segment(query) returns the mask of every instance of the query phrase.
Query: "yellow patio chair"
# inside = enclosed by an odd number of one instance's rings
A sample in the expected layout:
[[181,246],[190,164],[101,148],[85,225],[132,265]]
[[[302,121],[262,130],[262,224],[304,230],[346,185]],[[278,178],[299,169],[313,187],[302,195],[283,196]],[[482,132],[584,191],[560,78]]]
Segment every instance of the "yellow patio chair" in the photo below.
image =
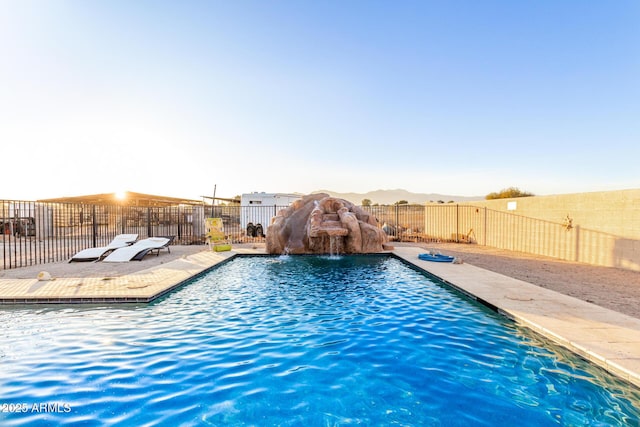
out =
[[224,232],[224,228],[222,218],[206,218],[205,223],[205,235],[207,244],[211,250],[218,252],[231,250],[231,245]]

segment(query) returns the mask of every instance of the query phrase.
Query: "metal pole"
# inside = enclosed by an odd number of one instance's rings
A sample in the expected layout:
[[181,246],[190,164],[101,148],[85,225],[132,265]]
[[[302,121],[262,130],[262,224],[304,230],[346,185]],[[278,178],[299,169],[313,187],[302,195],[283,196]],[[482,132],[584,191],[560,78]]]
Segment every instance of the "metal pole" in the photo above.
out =
[[399,218],[398,205],[396,202],[395,207],[395,232],[396,238],[400,239],[400,233]]
[[488,245],[487,244],[487,240],[488,228],[487,230],[488,224],[487,212],[487,208],[485,205],[484,210],[484,238],[483,236],[484,246]]
[[96,204],[92,205],[92,223],[93,237],[92,239],[93,247],[97,247],[97,226],[96,205],[94,205]]
[[456,243],[459,243],[459,204],[456,204],[456,240],[455,238]]
[[148,237],[153,237],[152,226],[151,215],[152,217],[152,210],[150,206],[148,207],[147,208],[147,233]]
[[216,193],[217,188],[217,184],[214,184],[214,188],[212,202],[211,217],[214,217],[214,209]]

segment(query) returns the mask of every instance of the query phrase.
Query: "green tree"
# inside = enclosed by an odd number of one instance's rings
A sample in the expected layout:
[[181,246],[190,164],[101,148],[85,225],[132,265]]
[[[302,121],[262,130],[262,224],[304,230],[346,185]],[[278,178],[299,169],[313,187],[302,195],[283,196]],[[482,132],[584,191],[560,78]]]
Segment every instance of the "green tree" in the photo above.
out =
[[372,205],[372,201],[369,199],[364,199],[361,201],[361,205],[364,206],[370,206]]
[[394,204],[398,205],[409,204],[409,202],[405,200],[401,200],[399,201],[398,201]]
[[528,192],[522,191],[516,187],[510,187],[500,190],[502,191],[489,193],[485,198],[486,200],[499,199],[510,198],[527,197],[534,196],[534,194]]

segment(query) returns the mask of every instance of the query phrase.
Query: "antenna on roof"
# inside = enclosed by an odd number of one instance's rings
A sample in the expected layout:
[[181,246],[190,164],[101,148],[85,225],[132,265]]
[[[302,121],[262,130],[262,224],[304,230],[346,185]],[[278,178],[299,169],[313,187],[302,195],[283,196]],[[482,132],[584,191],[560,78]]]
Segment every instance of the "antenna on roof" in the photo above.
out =
[[214,189],[213,193],[212,206],[215,204],[216,194],[216,192],[217,184],[214,184]]

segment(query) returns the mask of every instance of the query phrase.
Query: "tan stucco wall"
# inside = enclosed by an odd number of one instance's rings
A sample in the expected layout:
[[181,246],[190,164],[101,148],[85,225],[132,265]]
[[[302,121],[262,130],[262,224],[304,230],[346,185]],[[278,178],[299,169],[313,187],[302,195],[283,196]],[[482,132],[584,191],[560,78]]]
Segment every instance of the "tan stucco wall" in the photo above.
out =
[[[629,238],[640,239],[640,189],[569,194],[479,201],[467,203],[474,206],[485,206],[491,209],[504,211],[520,215],[559,223],[563,223],[567,215],[573,219],[573,225]],[[515,203],[516,210],[508,210],[508,203]]]
[[[617,267],[640,271],[640,189],[583,193],[478,201],[471,202],[464,204],[482,208],[486,208],[487,212],[496,211],[512,214],[514,219],[509,227],[502,227],[501,236],[491,235],[492,230],[487,229],[488,245],[529,252],[598,265]],[[546,228],[555,230],[546,236],[532,236],[540,233],[538,225],[533,231],[527,217],[548,222],[550,227],[542,227],[544,235]],[[514,244],[514,235],[526,237],[517,239]],[[569,224],[569,219],[571,227],[567,229],[561,226]]]

